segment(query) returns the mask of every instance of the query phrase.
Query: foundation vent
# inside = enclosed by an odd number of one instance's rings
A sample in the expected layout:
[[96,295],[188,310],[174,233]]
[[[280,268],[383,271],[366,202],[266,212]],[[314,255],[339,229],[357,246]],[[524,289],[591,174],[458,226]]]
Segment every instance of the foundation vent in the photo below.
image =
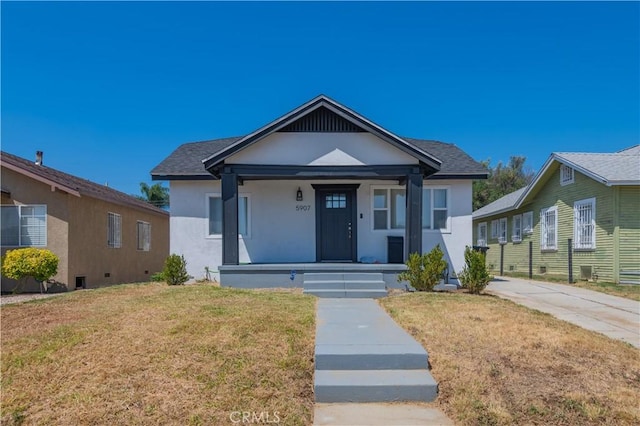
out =
[[592,280],[593,278],[593,267],[591,266],[580,266],[580,279],[583,280]]

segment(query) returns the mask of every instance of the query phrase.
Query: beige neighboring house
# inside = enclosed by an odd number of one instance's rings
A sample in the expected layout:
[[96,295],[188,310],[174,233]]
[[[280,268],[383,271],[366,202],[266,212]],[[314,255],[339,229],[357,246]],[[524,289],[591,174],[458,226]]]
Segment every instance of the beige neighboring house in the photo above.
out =
[[[148,281],[152,274],[160,271],[169,252],[169,213],[114,189],[45,166],[42,161],[42,153],[38,151],[35,162],[4,152],[0,152],[1,188],[1,252],[22,247],[48,248],[59,257],[58,273],[54,278],[57,287],[63,286],[68,290],[91,288],[123,283]],[[1,283],[2,292],[12,292],[17,282],[3,277]],[[27,292],[40,291],[35,281],[27,284],[23,290]]]

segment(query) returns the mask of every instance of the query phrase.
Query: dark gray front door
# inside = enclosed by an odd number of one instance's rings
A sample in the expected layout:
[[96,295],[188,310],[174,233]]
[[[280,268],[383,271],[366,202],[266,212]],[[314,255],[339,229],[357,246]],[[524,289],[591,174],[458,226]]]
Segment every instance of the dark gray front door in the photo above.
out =
[[336,187],[316,190],[317,224],[317,256],[319,261],[351,262],[356,260],[356,212],[355,199],[356,189],[349,187],[344,188]]

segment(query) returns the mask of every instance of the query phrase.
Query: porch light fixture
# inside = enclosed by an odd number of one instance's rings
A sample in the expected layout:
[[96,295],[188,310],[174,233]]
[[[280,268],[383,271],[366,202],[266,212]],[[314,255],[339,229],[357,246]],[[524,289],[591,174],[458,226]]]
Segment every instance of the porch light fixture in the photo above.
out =
[[300,188],[301,187],[299,187],[296,194],[296,201],[303,201],[303,194]]

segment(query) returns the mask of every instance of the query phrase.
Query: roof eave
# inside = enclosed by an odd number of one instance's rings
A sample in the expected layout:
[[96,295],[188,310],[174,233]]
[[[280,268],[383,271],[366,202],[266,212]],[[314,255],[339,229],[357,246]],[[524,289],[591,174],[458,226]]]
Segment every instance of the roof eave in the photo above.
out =
[[28,170],[24,168],[6,161],[6,159],[4,160],[1,166],[16,172],[33,179],[45,184],[50,185],[52,189],[57,189],[75,196],[82,197],[79,191],[75,189],[39,175]]

